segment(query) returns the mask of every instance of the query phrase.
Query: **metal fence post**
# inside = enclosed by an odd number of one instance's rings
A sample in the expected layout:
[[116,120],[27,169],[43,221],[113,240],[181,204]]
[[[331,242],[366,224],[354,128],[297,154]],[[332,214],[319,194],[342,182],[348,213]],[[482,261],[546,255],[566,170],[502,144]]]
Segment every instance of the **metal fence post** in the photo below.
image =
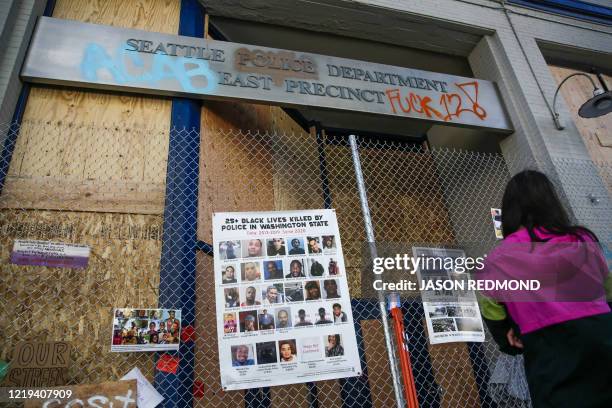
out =
[[[369,246],[371,258],[373,259],[377,257],[377,252],[373,228],[371,220],[365,185],[362,172],[357,143],[357,139],[355,135],[350,135],[349,140],[357,185],[359,195],[367,241]],[[381,314],[381,319],[384,331],[385,340],[393,384],[394,392],[398,408],[406,407],[401,390],[401,383],[396,363],[395,351],[392,344],[386,307],[385,300],[381,292],[378,290],[378,303]]]

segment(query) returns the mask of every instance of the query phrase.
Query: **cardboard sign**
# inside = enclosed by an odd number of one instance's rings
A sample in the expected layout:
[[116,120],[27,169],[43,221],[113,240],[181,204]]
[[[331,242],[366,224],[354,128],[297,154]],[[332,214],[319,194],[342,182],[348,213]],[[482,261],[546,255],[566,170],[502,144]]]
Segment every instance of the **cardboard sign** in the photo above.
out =
[[16,345],[8,374],[6,380],[7,385],[26,387],[33,387],[56,386],[66,384],[67,380],[67,372],[70,362],[70,344],[65,342],[34,342],[26,341],[21,342]]
[[70,397],[66,398],[50,398],[34,400],[27,400],[25,403],[25,408],[38,408],[42,407],[55,408],[74,407],[79,406],[90,407],[112,407],[133,408],[137,408],[137,379],[121,381],[108,382],[67,387],[61,387],[61,390],[71,390]]

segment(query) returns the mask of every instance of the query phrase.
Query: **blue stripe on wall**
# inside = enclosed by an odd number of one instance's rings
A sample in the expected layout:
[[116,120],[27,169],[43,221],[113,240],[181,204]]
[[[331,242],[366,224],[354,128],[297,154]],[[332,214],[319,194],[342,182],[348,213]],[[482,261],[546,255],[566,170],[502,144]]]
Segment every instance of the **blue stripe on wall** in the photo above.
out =
[[[163,238],[160,271],[159,306],[163,308],[174,308],[182,310],[182,326],[195,325],[196,240],[199,164],[201,101],[182,98],[173,98],[172,103],[167,170]],[[191,406],[193,401],[195,346],[193,341],[181,342],[179,351],[172,354],[180,359],[178,372],[174,374],[156,371],[155,376],[156,389],[164,396],[163,407],[178,407]],[[204,13],[197,0],[181,0],[179,35],[203,37],[204,23]]]
[[575,0],[510,0],[509,3],[520,5],[548,12],[585,20],[606,24],[612,24],[612,8],[593,4]]

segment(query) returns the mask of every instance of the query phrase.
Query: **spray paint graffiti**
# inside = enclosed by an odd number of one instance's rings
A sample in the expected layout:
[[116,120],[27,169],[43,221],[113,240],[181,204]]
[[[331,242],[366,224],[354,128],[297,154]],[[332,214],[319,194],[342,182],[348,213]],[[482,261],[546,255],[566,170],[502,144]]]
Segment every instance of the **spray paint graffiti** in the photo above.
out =
[[473,114],[481,120],[484,120],[487,116],[486,110],[479,104],[478,99],[479,93],[477,81],[462,83],[456,83],[453,85],[457,88],[457,92],[442,93],[437,103],[429,96],[420,95],[413,92],[402,95],[400,89],[387,89],[385,93],[391,106],[391,109],[394,114],[415,112],[423,115],[429,118],[447,121],[451,121],[455,118],[459,118],[464,114]]
[[[85,48],[80,66],[82,78],[91,82],[100,82],[100,70],[104,70],[111,75],[113,80],[119,85],[138,85],[159,86],[161,81],[174,80],[178,82],[185,92],[208,94],[215,90],[218,80],[218,75],[210,69],[207,61],[159,54],[152,55],[150,66],[145,66],[145,62],[139,54],[127,51],[122,47],[118,48],[113,58],[101,45],[94,43],[90,43]],[[127,67],[129,62],[131,69]]]

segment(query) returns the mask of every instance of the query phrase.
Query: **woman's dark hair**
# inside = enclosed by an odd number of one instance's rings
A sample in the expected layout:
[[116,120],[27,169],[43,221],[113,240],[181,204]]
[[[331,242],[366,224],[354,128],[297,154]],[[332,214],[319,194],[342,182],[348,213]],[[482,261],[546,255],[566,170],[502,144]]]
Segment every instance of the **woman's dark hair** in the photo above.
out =
[[536,234],[534,230],[540,228],[551,234],[558,235],[572,234],[581,239],[580,233],[585,233],[598,243],[596,235],[585,227],[571,225],[569,218],[556,193],[553,185],[546,175],[534,170],[525,170],[515,175],[507,184],[502,201],[502,228],[503,236],[506,237],[515,232],[522,226],[526,228],[531,240],[535,242],[543,241]]

